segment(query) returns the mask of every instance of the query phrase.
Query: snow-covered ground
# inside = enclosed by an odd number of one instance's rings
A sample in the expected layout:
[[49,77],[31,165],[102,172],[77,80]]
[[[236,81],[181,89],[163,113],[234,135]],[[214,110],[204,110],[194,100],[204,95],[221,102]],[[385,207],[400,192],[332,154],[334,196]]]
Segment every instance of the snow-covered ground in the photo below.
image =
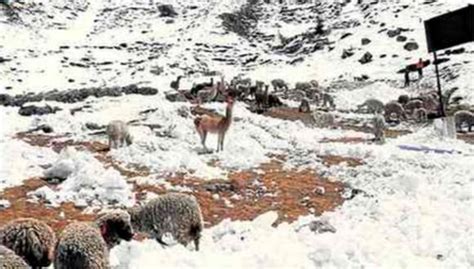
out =
[[[303,61],[293,65],[287,63],[295,57],[273,53],[272,46],[278,45],[278,40],[254,42],[224,30],[217,15],[238,10],[246,1],[160,1],[173,4],[179,15],[171,22],[158,15],[155,1],[134,0],[120,1],[57,0],[51,1],[28,0],[16,4],[23,24],[8,24],[0,11],[0,58],[9,60],[0,63],[0,94],[16,94],[87,87],[122,86],[137,83],[157,88],[159,93],[153,96],[129,95],[117,97],[89,98],[83,102],[71,104],[44,101],[40,103],[63,108],[59,112],[42,116],[24,117],[18,115],[18,107],[0,107],[0,191],[8,187],[21,185],[23,180],[43,174],[68,177],[57,189],[42,188],[30,193],[31,199],[46,199],[54,206],[69,200],[80,206],[130,205],[134,203],[132,187],[126,178],[111,168],[106,168],[89,152],[68,148],[59,154],[48,148],[32,146],[15,138],[15,134],[45,124],[50,125],[63,140],[107,142],[104,136],[91,135],[85,123],[104,125],[115,119],[139,121],[129,128],[135,140],[132,146],[111,151],[106,155],[124,165],[139,165],[149,168],[151,176],[134,179],[152,184],[164,181],[158,175],[181,172],[203,179],[226,179],[228,171],[254,168],[270,160],[270,154],[288,154],[287,167],[307,167],[365,192],[321,217],[303,216],[297,222],[271,227],[277,216],[272,211],[252,221],[225,221],[204,231],[201,250],[197,252],[179,245],[163,248],[153,241],[123,243],[111,251],[111,262],[117,268],[217,268],[223,267],[247,268],[465,268],[474,267],[473,233],[474,203],[474,147],[462,141],[439,138],[431,125],[413,129],[415,133],[387,140],[385,145],[367,144],[319,143],[325,139],[351,137],[370,138],[368,134],[348,130],[311,128],[302,123],[281,120],[250,113],[242,102],[235,105],[233,122],[226,139],[225,152],[201,155],[201,146],[193,125],[190,104],[169,102],[164,98],[171,80],[190,70],[221,72],[228,79],[239,73],[268,82],[274,78],[283,78],[291,83],[316,79],[333,94],[338,109],[353,109],[368,98],[377,98],[385,102],[404,94],[414,95],[435,88],[434,69],[432,65],[425,69],[424,78],[409,88],[403,88],[403,75],[395,73],[407,64],[432,57],[426,51],[423,20],[464,6],[474,1],[456,0],[433,1],[380,1],[364,9],[354,1],[342,7],[338,16],[323,11],[328,26],[357,20],[358,26],[333,29],[328,37],[333,44],[304,57]],[[474,86],[471,75],[474,71],[473,44],[464,44],[465,53],[449,56],[449,61],[441,66],[443,89],[457,88],[465,103],[474,104]],[[256,26],[259,32],[287,37],[303,33],[312,26],[305,21],[283,21],[279,6],[263,4],[260,10],[266,19]],[[317,155],[337,155],[362,159],[365,164],[355,167],[340,166],[325,167]],[[404,43],[388,37],[385,31],[398,27],[410,29],[400,34],[418,43],[420,49],[412,51],[403,50]],[[305,225],[320,217],[336,228],[336,233],[315,234]],[[450,151],[444,154],[400,149],[401,145],[420,146]],[[245,53],[271,63],[245,66]],[[186,75],[183,88],[189,88],[193,81],[209,79],[199,74]],[[367,50],[374,56],[372,62],[362,65],[358,61]],[[205,104],[223,114],[225,107],[222,103]],[[236,60],[233,66],[213,59],[217,57]],[[355,55],[341,60],[343,50],[352,49]],[[215,147],[217,139],[211,135],[206,143],[210,149]],[[364,83],[351,82],[363,74],[370,78]],[[303,8],[306,17],[312,14],[301,5],[293,4],[289,8]],[[70,109],[90,105],[72,116]],[[158,124],[163,127],[151,131],[145,124]],[[336,113],[340,117],[353,118],[361,115]],[[150,73],[158,67],[164,68],[160,76]],[[361,45],[361,38],[370,38],[370,44]],[[330,88],[342,80],[344,87]],[[0,195],[0,211],[4,203]],[[154,112],[140,113],[151,108]]]

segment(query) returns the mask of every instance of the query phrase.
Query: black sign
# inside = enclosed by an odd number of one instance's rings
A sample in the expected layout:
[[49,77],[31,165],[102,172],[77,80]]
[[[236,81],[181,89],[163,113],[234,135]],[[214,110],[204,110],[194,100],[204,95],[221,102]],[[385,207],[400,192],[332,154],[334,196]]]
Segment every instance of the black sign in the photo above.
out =
[[454,46],[468,42],[474,41],[474,5],[468,5],[467,7],[448,13],[439,16],[431,19],[424,22],[427,40],[428,50],[430,52],[448,48]]

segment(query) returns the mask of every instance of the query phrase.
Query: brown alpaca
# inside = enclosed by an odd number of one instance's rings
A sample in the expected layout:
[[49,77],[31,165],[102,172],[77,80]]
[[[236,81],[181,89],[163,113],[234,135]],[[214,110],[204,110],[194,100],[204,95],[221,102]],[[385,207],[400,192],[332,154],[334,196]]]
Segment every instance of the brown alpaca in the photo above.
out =
[[224,143],[225,135],[232,121],[232,112],[234,101],[232,97],[227,97],[227,102],[226,112],[225,116],[215,116],[205,115],[195,118],[194,123],[197,131],[201,139],[201,142],[205,150],[208,151],[205,144],[207,136],[207,133],[218,133],[218,138],[217,151],[224,149]]

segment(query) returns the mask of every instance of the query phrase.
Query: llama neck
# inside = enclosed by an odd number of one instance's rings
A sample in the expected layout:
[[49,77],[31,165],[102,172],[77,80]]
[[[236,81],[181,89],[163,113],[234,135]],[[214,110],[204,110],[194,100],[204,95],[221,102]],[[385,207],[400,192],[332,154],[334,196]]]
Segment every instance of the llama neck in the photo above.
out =
[[225,117],[226,121],[230,122],[232,120],[232,116],[233,104],[227,104]]

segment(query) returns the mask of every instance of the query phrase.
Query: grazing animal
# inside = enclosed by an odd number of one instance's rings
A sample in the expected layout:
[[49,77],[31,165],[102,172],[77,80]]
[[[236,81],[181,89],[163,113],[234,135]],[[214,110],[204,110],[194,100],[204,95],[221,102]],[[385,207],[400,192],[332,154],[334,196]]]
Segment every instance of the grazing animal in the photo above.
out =
[[13,251],[4,246],[0,246],[0,268],[5,269],[28,269],[30,268],[26,262],[19,256]]
[[472,131],[472,127],[474,124],[474,113],[464,110],[460,110],[462,111],[457,111],[454,115],[456,128],[458,131],[462,131],[462,127],[464,123],[465,124],[468,126],[468,132],[470,132]]
[[413,100],[411,100],[404,105],[404,109],[410,114],[413,114],[414,110],[417,109],[422,108],[423,106],[423,102],[421,100],[415,99]]
[[318,81],[314,80],[311,80],[309,83],[311,84],[312,88],[317,89],[319,88],[319,84]]
[[392,114],[395,114],[396,115],[398,120],[400,121],[407,118],[405,111],[401,104],[395,101],[390,101],[392,102],[387,103],[384,108],[385,114],[384,113],[385,121],[390,121]]
[[190,91],[191,95],[196,96],[197,96],[198,92],[206,88],[208,88],[214,86],[214,80],[212,76],[210,79],[210,83],[203,83],[197,84],[192,87]]
[[54,266],[55,269],[104,269],[109,268],[109,263],[108,259],[109,249],[118,244],[120,240],[130,241],[133,236],[133,231],[130,219],[130,215],[125,211],[120,210],[116,210],[106,213],[98,218],[95,223],[75,222],[67,226],[61,234],[57,245]]
[[311,82],[297,82],[295,85],[295,89],[297,90],[301,90],[305,91],[311,89],[312,87],[312,86]]
[[407,95],[400,95],[398,98],[398,102],[403,105],[407,104],[410,100],[409,96]]
[[0,230],[0,244],[14,251],[17,255],[21,257],[33,268],[48,267],[52,262],[54,249],[56,242],[56,238],[54,233],[50,227],[44,222],[30,218],[20,218],[12,221],[4,225]]
[[170,85],[171,88],[175,90],[179,90],[180,84],[180,80],[181,80],[183,76],[178,76],[176,80],[171,82]]
[[153,237],[161,244],[165,246],[168,245],[161,239],[165,233],[171,233],[178,242],[186,246],[188,243],[193,242],[197,251],[199,250],[199,243],[203,226],[202,216],[200,207],[195,197],[190,195],[175,193],[169,193],[160,196],[150,201],[144,205],[129,209],[133,226],[135,230],[146,233]]
[[335,122],[335,119],[333,114],[331,113],[316,111],[315,110],[312,114],[314,121],[315,125],[320,128],[328,128],[334,126]]
[[417,122],[423,122],[427,121],[428,117],[427,116],[428,113],[427,113],[426,109],[422,108],[418,108],[413,110],[413,116]]
[[210,102],[215,100],[219,92],[219,88],[221,88],[221,82],[217,82],[217,85],[215,85],[211,87],[207,87],[203,89],[197,93],[199,103]]
[[132,144],[132,137],[129,132],[128,129],[127,125],[125,122],[118,120],[114,120],[109,123],[106,129],[106,132],[108,137],[109,143],[109,147],[110,149],[124,146],[126,144],[128,146]]
[[280,91],[280,90],[287,91],[289,90],[288,85],[284,80],[280,79],[275,79],[271,81],[271,84],[275,92]]
[[335,108],[334,98],[329,94],[327,93],[323,93],[322,96],[322,103],[323,107]]
[[309,100],[307,98],[303,98],[300,104],[299,108],[299,112],[303,113],[307,113],[311,112],[310,109]]
[[274,94],[269,94],[268,97],[268,105],[270,108],[273,107],[278,107],[283,106],[283,102],[279,99],[279,97]]
[[375,115],[372,120],[373,129],[372,129],[375,139],[375,141],[382,143],[386,142],[385,141],[385,133],[384,135],[385,129],[385,122],[384,117],[383,117],[379,114],[375,114]]
[[428,111],[436,111],[438,110],[439,102],[431,95],[421,95],[420,98],[421,99],[423,103],[423,107]]
[[226,112],[225,116],[216,116],[204,115],[194,118],[194,124],[196,129],[201,139],[201,142],[205,150],[208,151],[205,144],[208,133],[218,133],[218,138],[217,151],[224,149],[224,143],[225,135],[230,126],[232,119],[232,112],[234,103],[234,99],[231,97],[227,97],[227,102]]
[[358,112],[359,111],[366,106],[368,114],[369,113],[382,113],[384,109],[384,104],[380,100],[372,98],[368,99],[362,104],[357,107]]
[[257,91],[255,94],[255,100],[257,108],[257,109],[264,110],[269,107],[268,96],[268,90],[269,86],[267,84],[264,91]]

